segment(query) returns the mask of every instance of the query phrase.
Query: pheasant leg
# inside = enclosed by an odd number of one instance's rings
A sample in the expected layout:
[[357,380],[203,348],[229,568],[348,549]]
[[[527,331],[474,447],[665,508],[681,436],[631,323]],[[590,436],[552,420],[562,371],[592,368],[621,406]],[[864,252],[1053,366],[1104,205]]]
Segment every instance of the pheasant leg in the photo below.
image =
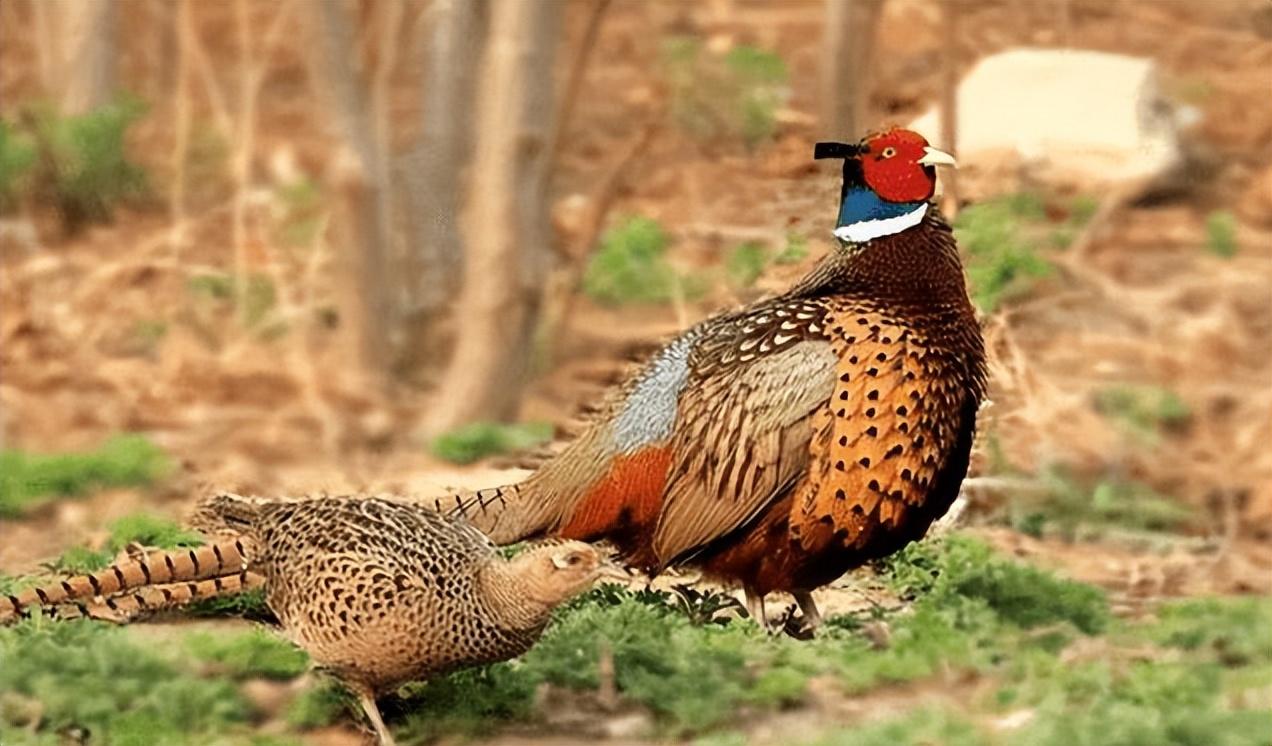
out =
[[363,687],[355,687],[361,705],[366,715],[375,729],[377,735],[379,746],[396,746],[395,740],[383,720],[377,706],[374,694],[371,690]]
[[748,614],[761,628],[767,631],[771,631],[766,616],[764,600],[764,596],[747,587],[744,592]]
[[793,595],[804,617],[804,625],[810,632],[816,629],[822,624],[822,618],[810,591],[794,591]]

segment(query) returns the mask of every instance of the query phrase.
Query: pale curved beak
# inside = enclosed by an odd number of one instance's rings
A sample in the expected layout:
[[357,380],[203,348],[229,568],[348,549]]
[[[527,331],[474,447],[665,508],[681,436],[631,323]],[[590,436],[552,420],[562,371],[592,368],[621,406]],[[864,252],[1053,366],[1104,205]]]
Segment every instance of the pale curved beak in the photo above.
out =
[[933,166],[947,166],[957,168],[957,164],[955,158],[947,152],[928,146],[924,147],[924,155],[917,162],[922,165]]

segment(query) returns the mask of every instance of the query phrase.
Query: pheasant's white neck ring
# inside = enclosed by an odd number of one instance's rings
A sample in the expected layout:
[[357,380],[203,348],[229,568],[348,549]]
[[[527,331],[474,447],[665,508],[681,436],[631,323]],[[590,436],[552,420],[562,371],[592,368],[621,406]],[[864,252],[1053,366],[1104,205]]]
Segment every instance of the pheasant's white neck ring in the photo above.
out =
[[863,243],[873,239],[896,234],[920,224],[923,220],[930,204],[924,201],[912,210],[896,216],[884,218],[866,219],[840,226],[833,231],[834,235],[841,240],[848,243]]

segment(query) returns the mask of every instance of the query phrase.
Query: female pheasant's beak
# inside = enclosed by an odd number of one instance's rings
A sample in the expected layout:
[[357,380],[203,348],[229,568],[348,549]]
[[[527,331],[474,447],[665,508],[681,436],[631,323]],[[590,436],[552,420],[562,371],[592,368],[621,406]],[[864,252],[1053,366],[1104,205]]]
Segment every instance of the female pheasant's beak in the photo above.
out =
[[630,571],[614,562],[613,560],[607,557],[602,562],[598,569],[598,577],[622,583],[626,583],[632,581],[632,576]]
[[924,146],[924,155],[916,162],[922,165],[929,166],[935,166],[942,165],[957,168],[957,163],[953,156],[946,152],[929,146]]

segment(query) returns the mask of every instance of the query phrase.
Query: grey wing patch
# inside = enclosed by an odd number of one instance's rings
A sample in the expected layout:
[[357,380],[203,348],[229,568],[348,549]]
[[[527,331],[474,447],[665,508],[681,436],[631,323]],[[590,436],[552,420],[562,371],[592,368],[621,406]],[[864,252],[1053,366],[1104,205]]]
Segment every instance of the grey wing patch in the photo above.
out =
[[688,361],[690,352],[697,336],[697,327],[677,338],[661,351],[639,374],[634,385],[626,396],[614,421],[613,432],[615,451],[625,453],[635,451],[648,444],[666,439],[672,433],[677,413],[677,401],[688,377]]
[[674,457],[662,510],[653,541],[656,557],[668,563],[699,547],[744,525],[804,469],[812,430],[806,421],[817,408],[825,405],[833,390],[835,355],[827,341],[806,340],[718,375],[693,391],[697,400],[685,403],[687,421],[673,443]]

